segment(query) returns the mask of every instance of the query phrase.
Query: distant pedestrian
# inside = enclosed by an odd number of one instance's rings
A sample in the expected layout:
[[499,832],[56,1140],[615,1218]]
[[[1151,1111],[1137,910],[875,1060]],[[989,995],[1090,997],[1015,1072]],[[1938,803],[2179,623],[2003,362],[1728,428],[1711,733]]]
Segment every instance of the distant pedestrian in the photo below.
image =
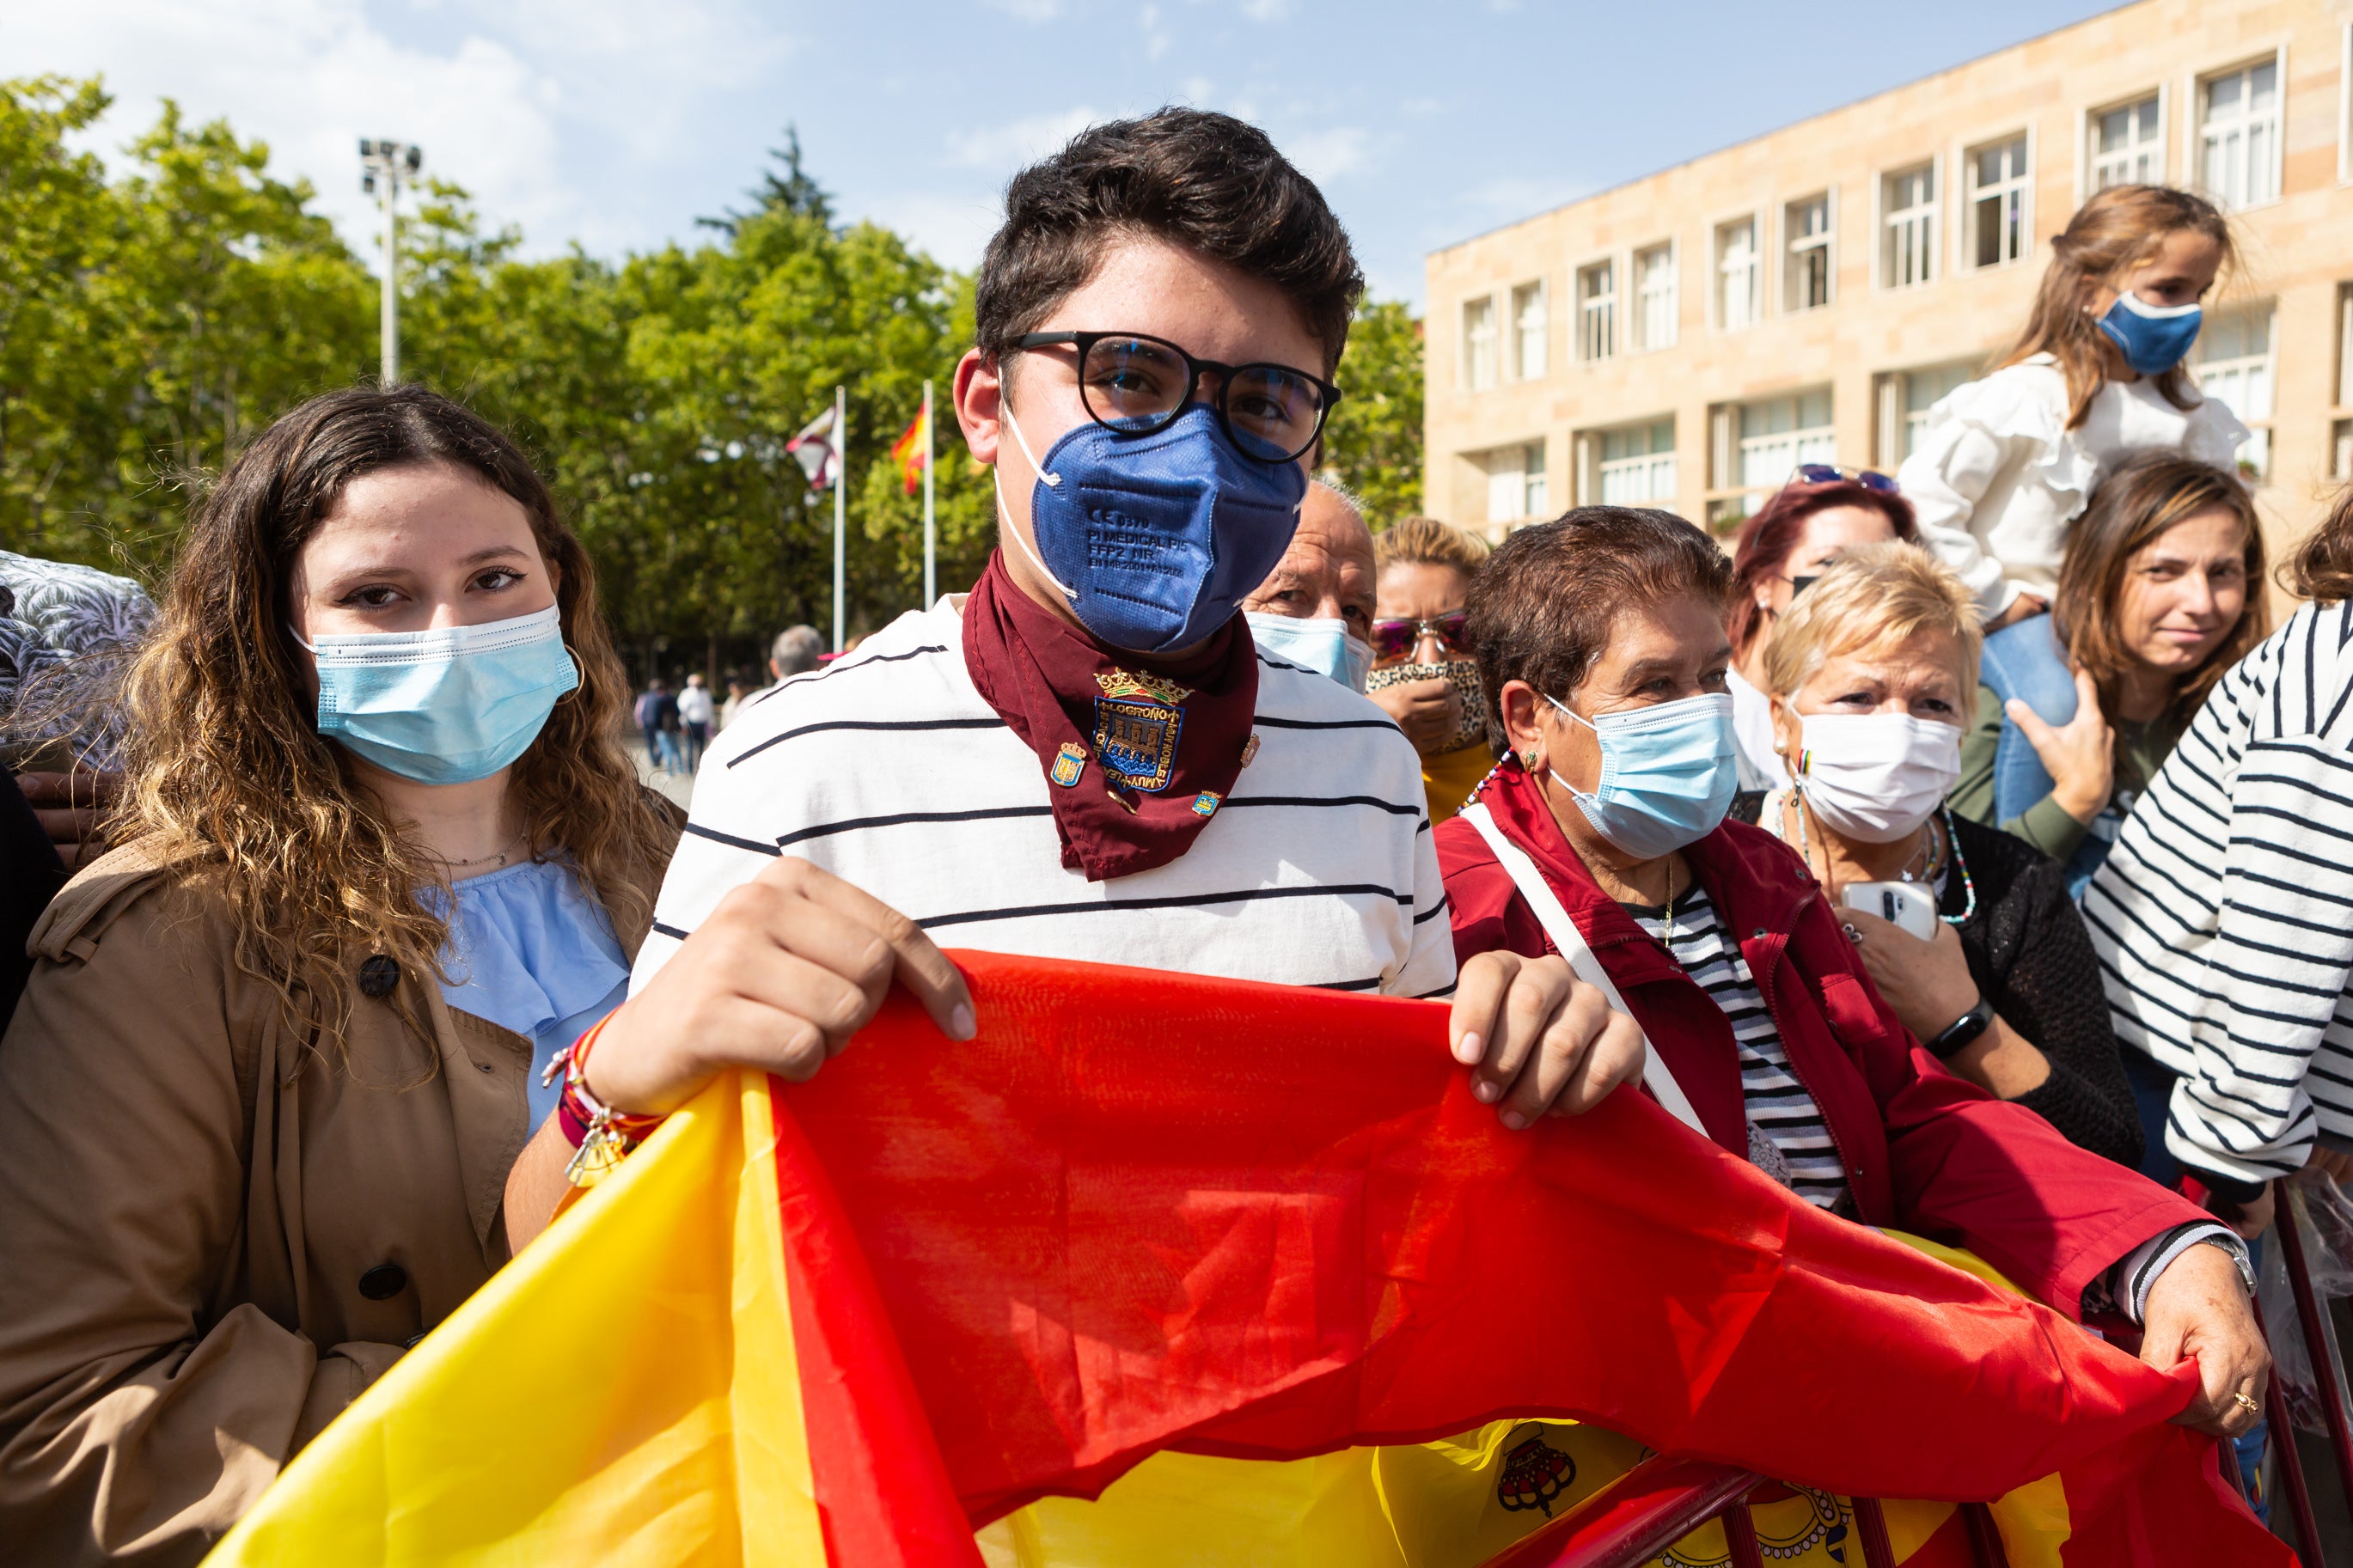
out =
[[768,665],[773,680],[778,683],[794,675],[804,673],[818,668],[825,647],[823,637],[812,626],[799,625],[780,633],[774,641]]
[[712,733],[716,721],[715,703],[700,672],[688,675],[686,686],[675,700],[683,733],[685,768],[691,772],[698,767]]
[[642,731],[650,765],[657,771],[683,772],[677,735],[680,721],[678,700],[670,693],[665,679],[655,676],[636,701],[635,717]]
[[722,731],[733,722],[750,694],[745,682],[739,677],[730,676],[727,685],[728,695],[720,707],[717,727]]

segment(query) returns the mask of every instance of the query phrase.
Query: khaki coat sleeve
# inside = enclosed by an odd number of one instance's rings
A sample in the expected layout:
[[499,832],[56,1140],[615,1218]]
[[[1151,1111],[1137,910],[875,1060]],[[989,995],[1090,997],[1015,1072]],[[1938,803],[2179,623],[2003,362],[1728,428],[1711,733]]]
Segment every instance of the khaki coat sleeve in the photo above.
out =
[[290,1453],[398,1354],[396,1347],[352,1346],[326,1354],[254,1303],[229,1303],[224,1282],[243,1272],[248,1171],[251,1081],[274,1021],[206,936],[206,921],[174,916],[151,889],[91,937],[36,932],[40,959],[0,1048],[0,1218],[6,1262],[0,1268],[0,1534],[17,1561],[46,1563],[192,1563],[260,1495]]

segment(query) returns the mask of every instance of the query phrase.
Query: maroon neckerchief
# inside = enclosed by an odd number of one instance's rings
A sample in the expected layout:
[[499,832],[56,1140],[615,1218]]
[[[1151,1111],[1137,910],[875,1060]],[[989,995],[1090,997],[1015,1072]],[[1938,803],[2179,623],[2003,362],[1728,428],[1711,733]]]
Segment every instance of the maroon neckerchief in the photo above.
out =
[[1194,653],[1174,661],[1110,649],[1029,599],[1008,575],[1000,553],[994,553],[962,610],[963,641],[967,668],[979,694],[1037,755],[1046,774],[1065,868],[1082,870],[1090,881],[1107,880],[1169,864],[1184,855],[1229,795],[1251,747],[1257,676],[1255,648],[1240,613]]

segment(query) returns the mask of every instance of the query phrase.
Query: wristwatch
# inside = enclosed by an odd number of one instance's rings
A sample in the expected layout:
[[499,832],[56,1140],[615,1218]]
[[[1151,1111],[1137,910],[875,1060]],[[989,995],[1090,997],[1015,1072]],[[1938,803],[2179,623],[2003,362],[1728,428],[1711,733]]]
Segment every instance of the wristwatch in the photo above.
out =
[[1989,1001],[1981,996],[1976,1005],[1932,1039],[1925,1042],[1927,1049],[1941,1061],[1947,1059],[1978,1038],[1992,1024],[1995,1015]]

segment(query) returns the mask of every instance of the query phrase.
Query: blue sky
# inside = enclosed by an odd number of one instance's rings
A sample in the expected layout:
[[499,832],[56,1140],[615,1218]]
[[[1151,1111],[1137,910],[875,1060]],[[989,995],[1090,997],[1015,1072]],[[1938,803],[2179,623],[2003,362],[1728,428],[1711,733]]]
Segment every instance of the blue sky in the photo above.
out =
[[311,178],[325,209],[361,244],[373,231],[356,182],[354,139],[382,133],[421,143],[432,171],[471,188],[491,222],[518,224],[534,254],[579,244],[603,255],[698,238],[693,220],[739,200],[788,120],[843,215],[890,223],[954,266],[976,260],[1007,175],[1088,121],[1181,100],[1251,118],[1319,181],[1356,237],[1377,294],[1420,301],[1423,256],[1440,246],[2108,9],[2085,0],[1977,0],[1964,5],[1896,3],[1549,5],[1535,0],[1413,5],[1308,0],[979,0],[822,5],[725,0],[25,0],[0,31],[0,76],[103,72],[121,100],[96,143],[109,153],[152,119],[161,94],[269,140],[280,167]]

